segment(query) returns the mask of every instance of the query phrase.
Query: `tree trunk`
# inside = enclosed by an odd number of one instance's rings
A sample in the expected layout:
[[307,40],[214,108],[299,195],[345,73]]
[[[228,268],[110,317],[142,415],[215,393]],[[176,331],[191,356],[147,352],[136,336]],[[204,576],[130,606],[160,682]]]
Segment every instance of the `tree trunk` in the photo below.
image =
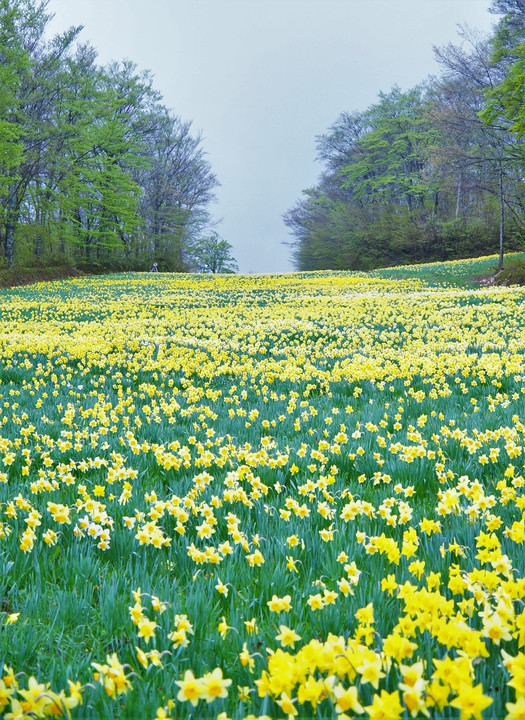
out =
[[8,266],[12,269],[14,258],[15,236],[15,231],[18,220],[17,199],[16,194],[13,190],[8,197],[6,219],[4,239],[5,256]]
[[500,214],[499,241],[499,253],[498,272],[503,269],[504,245],[504,206],[503,183],[503,172],[501,163],[500,162],[499,171],[499,192]]
[[66,250],[64,230],[63,227],[63,212],[60,208],[59,213],[59,223],[58,225],[60,234],[59,241],[59,250],[62,255],[64,255]]
[[455,216],[457,221],[459,219],[460,211],[461,196],[462,182],[462,174],[460,174],[458,181],[457,193],[456,208]]
[[14,241],[14,236],[15,224],[9,220],[6,224],[5,235],[5,256],[7,261],[8,267],[13,268]]

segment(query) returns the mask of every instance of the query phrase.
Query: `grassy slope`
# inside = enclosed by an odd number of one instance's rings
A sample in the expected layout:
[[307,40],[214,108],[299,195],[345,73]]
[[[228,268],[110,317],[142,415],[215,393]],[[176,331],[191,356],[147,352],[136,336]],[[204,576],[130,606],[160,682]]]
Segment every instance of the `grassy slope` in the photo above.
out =
[[[495,274],[497,265],[497,255],[481,257],[469,259],[382,268],[374,270],[369,273],[358,273],[388,279],[418,279],[431,285],[442,284],[457,286],[476,287],[478,278]],[[0,268],[0,288],[6,288],[72,277],[81,277],[83,273],[74,268],[65,266],[56,267],[9,268]],[[505,266],[511,268],[518,261],[525,262],[525,252],[507,254]]]
[[[456,286],[476,287],[478,278],[496,274],[498,255],[476,258],[436,263],[431,263],[378,269],[373,271],[369,274],[374,277],[397,279],[419,279],[430,284],[444,284]],[[505,266],[510,266],[518,260],[525,260],[525,253],[512,253],[505,256]]]

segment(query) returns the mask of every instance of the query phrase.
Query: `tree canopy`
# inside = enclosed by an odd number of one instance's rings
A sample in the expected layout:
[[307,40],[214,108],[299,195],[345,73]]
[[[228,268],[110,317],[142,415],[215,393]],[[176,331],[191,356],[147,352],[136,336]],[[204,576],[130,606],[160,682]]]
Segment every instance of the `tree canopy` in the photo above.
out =
[[145,269],[157,262],[160,270],[187,270],[195,265],[191,252],[197,240],[208,233],[210,208],[218,182],[209,164],[199,135],[192,131],[191,123],[181,119],[166,108],[148,72],[140,72],[130,60],[99,66],[94,48],[80,41],[81,28],[73,28],[48,40],[48,0],[0,0],[0,260],[8,264],[70,262],[85,268]]
[[463,27],[458,43],[434,49],[442,73],[405,92],[398,87],[379,95],[378,101],[362,112],[342,113],[325,134],[317,138],[318,156],[324,167],[317,185],[304,191],[302,197],[283,217],[291,233],[291,246],[296,267],[300,270],[329,269],[369,269],[374,267],[475,256],[499,250],[501,268],[504,249],[521,248],[525,222],[525,189],[522,182],[525,160],[525,4],[522,0],[494,0],[491,11],[502,15],[491,38],[484,38]]
[[229,273],[238,271],[238,265],[232,254],[232,245],[220,237],[217,232],[212,232],[211,234],[196,241],[192,249],[192,253],[196,266],[196,270],[215,274],[220,273]]

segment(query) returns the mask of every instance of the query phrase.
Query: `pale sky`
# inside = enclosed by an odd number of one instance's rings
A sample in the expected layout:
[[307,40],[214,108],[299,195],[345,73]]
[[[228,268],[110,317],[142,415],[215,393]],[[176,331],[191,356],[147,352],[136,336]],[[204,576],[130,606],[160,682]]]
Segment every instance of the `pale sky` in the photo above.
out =
[[491,0],[50,0],[48,10],[56,15],[49,29],[56,33],[72,25],[84,25],[80,40],[92,44],[99,53],[99,63],[130,58],[141,69],[152,70],[155,88],[163,94],[165,104],[203,136],[203,147],[221,184],[213,210],[215,218],[222,220],[216,231],[231,244],[241,272],[291,272],[290,249],[282,243],[290,238],[281,215],[295,204],[302,190],[315,184],[322,167],[315,159],[315,137],[325,132],[341,112],[363,110],[376,101],[378,93],[398,84],[404,91],[439,71],[431,47],[457,41],[457,25],[463,24],[488,33],[497,18],[487,12]]

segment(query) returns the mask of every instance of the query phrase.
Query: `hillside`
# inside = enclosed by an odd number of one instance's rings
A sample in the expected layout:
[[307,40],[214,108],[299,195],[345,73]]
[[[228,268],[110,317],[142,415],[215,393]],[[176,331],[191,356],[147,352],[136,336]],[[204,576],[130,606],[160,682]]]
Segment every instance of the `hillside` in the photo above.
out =
[[351,711],[370,719],[418,716],[459,719],[465,707],[498,719],[517,702],[522,680],[525,586],[523,449],[525,445],[525,288],[465,286],[493,265],[490,258],[460,264],[391,269],[368,274],[312,272],[283,275],[200,275],[130,273],[66,279],[0,290],[0,552],[3,570],[0,580],[0,712],[84,719],[188,718],[221,720],[293,716],[340,720]]

